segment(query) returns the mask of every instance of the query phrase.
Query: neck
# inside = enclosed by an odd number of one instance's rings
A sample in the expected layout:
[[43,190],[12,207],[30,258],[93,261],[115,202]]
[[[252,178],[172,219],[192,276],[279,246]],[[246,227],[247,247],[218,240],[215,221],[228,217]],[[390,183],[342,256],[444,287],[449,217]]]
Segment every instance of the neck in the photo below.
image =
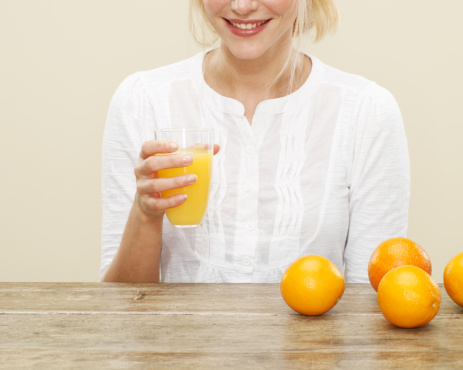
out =
[[205,63],[206,68],[205,77],[209,85],[223,95],[239,99],[240,95],[253,92],[255,94],[264,95],[266,99],[286,95],[292,90],[290,85],[292,65],[294,60],[298,64],[296,70],[301,70],[303,58],[290,46],[278,52],[267,53],[256,59],[246,60],[236,58],[225,46],[221,45],[219,48],[208,54]]
[[278,53],[267,54],[255,59],[249,60],[237,59],[226,47],[222,46],[207,54],[204,63],[204,77],[209,86],[222,95],[239,101],[244,105],[246,118],[251,123],[256,108],[259,103],[265,100],[282,97],[298,89],[309,76],[311,68],[311,60],[289,46],[286,51],[280,49]]

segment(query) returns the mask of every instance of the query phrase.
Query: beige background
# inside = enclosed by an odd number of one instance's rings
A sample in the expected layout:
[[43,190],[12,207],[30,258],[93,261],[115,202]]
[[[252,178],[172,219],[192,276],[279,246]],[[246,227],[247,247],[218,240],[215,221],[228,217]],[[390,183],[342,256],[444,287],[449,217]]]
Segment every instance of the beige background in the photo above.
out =
[[[1,67],[0,72],[0,166],[2,173],[0,188],[0,281],[98,281],[101,216],[100,193],[101,142],[109,100],[122,79],[135,71],[149,69],[189,57],[199,50],[189,37],[187,23],[188,0],[41,0],[0,0]],[[412,192],[410,210],[409,235],[429,252],[433,265],[433,277],[441,283],[444,266],[452,256],[463,250],[463,159],[463,75],[460,68],[463,64],[463,1],[447,0],[438,3],[430,0],[340,0],[341,24],[338,32],[315,45],[308,44],[305,49],[329,64],[349,72],[361,74],[388,88],[395,96],[402,110],[409,143],[412,171]]]

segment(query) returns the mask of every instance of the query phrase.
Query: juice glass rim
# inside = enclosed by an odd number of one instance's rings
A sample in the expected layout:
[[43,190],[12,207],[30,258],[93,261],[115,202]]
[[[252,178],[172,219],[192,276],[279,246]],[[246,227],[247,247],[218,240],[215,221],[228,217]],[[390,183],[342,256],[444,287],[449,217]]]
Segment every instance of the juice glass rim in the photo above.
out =
[[213,131],[213,129],[211,128],[159,128],[161,129],[157,129],[153,130],[156,132],[202,132]]

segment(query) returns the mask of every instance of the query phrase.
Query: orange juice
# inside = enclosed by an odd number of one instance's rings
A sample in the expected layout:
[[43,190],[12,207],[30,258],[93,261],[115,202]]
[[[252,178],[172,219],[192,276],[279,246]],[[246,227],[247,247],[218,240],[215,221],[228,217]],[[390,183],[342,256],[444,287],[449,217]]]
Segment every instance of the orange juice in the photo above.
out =
[[212,165],[212,151],[203,149],[182,149],[173,154],[191,155],[194,159],[192,164],[187,167],[158,170],[158,178],[164,178],[178,176],[186,174],[195,174],[198,180],[193,184],[186,187],[168,190],[160,193],[164,198],[183,193],[187,195],[187,200],[179,206],[167,209],[166,214],[171,224],[178,226],[195,226],[200,223],[206,211],[208,199]]

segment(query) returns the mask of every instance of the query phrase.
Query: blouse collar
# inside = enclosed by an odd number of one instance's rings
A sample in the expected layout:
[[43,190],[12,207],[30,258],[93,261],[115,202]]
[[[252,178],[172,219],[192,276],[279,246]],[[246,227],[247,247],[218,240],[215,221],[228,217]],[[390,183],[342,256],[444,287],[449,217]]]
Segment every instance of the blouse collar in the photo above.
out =
[[[312,68],[309,76],[302,86],[294,92],[283,97],[265,100],[258,104],[256,111],[260,110],[270,114],[275,113],[280,113],[297,108],[302,105],[306,105],[308,99],[317,89],[320,84],[323,74],[324,69],[321,61],[314,57],[306,54],[312,60]],[[191,76],[195,89],[198,95],[210,109],[234,115],[244,116],[245,110],[243,104],[235,99],[223,96],[210,87],[205,81],[203,71],[203,63],[205,55],[211,50],[207,50],[194,56],[192,65]]]

